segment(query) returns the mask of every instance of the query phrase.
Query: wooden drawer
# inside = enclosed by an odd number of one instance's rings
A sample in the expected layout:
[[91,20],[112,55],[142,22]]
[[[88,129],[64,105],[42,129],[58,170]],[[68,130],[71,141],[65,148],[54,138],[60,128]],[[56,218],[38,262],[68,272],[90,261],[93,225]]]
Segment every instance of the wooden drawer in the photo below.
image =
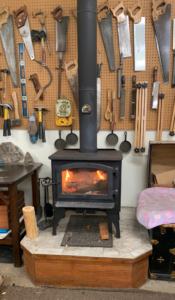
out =
[[[0,229],[10,229],[11,227],[11,223],[10,214],[9,205],[0,205]],[[19,218],[21,218],[23,214],[22,212],[22,208],[25,206],[24,193],[23,191],[18,191],[18,210]],[[5,199],[9,199],[10,202],[8,191],[3,191],[3,193],[5,197]]]
[[157,172],[166,172],[171,170],[175,170],[175,142],[164,141],[162,142],[150,142],[149,146],[148,165],[148,187],[163,187],[174,188],[175,186],[174,184],[170,182],[170,184],[158,184],[154,183],[154,174]]

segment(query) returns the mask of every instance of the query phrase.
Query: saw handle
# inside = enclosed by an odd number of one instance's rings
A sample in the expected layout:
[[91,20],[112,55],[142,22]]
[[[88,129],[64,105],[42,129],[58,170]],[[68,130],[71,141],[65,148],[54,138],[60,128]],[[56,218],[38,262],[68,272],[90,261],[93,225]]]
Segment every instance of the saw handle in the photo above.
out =
[[123,75],[122,78],[122,88],[125,88],[125,75]]
[[60,24],[62,21],[62,7],[61,9],[60,5],[56,8],[54,8],[56,9],[52,12],[53,16],[57,22],[58,21]]
[[40,15],[39,18],[40,23],[43,24],[45,23],[45,19],[47,15],[45,11],[42,9],[35,9],[32,13],[33,18],[36,18],[37,15]]
[[[117,18],[118,25],[120,23],[123,23],[126,19],[126,17],[124,13],[124,8],[123,1],[121,1],[113,10],[111,7],[111,10],[113,14],[113,16]],[[122,10],[120,13],[120,14],[117,15],[118,10],[119,11]]]
[[158,68],[156,67],[154,67],[153,76],[153,82],[156,82],[157,80],[157,72]]
[[18,107],[18,103],[17,96],[16,92],[14,92],[13,91],[12,96],[14,103],[15,115],[15,119],[19,119]]
[[[77,60],[72,60],[74,61],[70,61],[70,62],[66,64],[65,62],[66,77],[67,75],[68,80],[71,79],[72,76],[77,74],[78,66]],[[71,68],[72,67],[74,68]]]
[[8,6],[1,8],[0,11],[0,15],[3,15],[1,16],[0,25],[0,31],[2,29],[2,25],[7,23],[9,15],[9,10]]
[[166,7],[167,7],[167,3],[163,0],[152,0],[152,11],[153,9],[152,14],[153,22],[157,21],[159,16],[165,13]]
[[135,88],[136,82],[136,77],[137,76],[133,75],[133,81],[132,82],[133,88]]
[[[139,24],[141,22],[142,12],[142,8],[139,2],[137,3],[130,9],[128,7],[128,11],[129,13],[131,18],[133,19],[134,23],[135,24]],[[138,10],[134,15],[134,10],[135,12],[138,8]]]
[[98,22],[101,22],[101,20],[106,18],[107,17],[107,13],[111,11],[110,10],[108,3],[108,0],[106,2],[100,5],[97,9],[97,16]]
[[[18,10],[14,11],[13,12],[15,20],[15,22],[17,26],[17,28],[20,28],[24,26],[26,21],[27,15],[27,10],[25,5],[21,7]],[[20,14],[23,13],[20,17],[19,14]]]

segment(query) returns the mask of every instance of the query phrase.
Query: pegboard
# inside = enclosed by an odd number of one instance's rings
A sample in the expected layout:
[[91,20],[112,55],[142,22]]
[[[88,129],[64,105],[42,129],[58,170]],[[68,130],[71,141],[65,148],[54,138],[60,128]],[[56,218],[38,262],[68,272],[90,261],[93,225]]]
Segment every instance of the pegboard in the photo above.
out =
[[[54,69],[59,66],[59,55],[56,51],[56,22],[51,13],[59,4],[63,10],[63,16],[69,16],[69,21],[66,40],[66,51],[63,55],[63,67],[67,63],[77,58],[77,21],[72,12],[72,10],[76,8],[77,4],[77,0],[62,0],[58,1],[36,0],[32,0],[25,3],[23,0],[7,0],[0,3],[1,7],[9,5],[10,13],[11,14],[25,4],[27,8],[30,29],[41,30],[42,28],[38,18],[32,18],[32,11],[37,8],[41,8],[45,10],[47,14],[45,21],[51,52],[51,57],[49,54],[46,42],[45,44],[46,54],[46,64],[52,72],[53,78],[52,84],[48,89],[44,91],[44,100],[35,102],[36,93],[32,81],[28,80],[33,73],[37,73],[41,86],[45,86],[49,80],[49,76],[46,70],[35,62],[31,61],[26,48],[25,49],[28,107],[28,116],[33,110],[33,106],[41,105],[50,110],[44,116],[45,129],[59,129],[55,124],[55,102],[58,96],[58,70]],[[172,29],[171,27],[170,60],[170,69],[169,84],[164,86],[154,33],[152,19],[152,7],[151,0],[140,0],[143,11],[142,16],[146,17],[146,71],[140,72],[134,72],[133,29],[133,21],[130,19],[129,23],[130,29],[132,57],[123,59],[123,73],[126,77],[126,90],[125,119],[120,121],[120,99],[116,99],[117,125],[116,130],[133,130],[135,126],[135,121],[130,119],[131,111],[131,102],[132,76],[136,74],[136,81],[148,81],[147,119],[147,130],[155,130],[157,127],[157,121],[158,111],[151,108],[153,77],[153,70],[154,66],[158,66],[157,81],[161,81],[160,92],[165,93],[164,123],[163,130],[169,130],[171,121],[175,89],[171,89],[171,85],[173,62],[172,39]],[[101,52],[101,61],[103,64],[101,74],[102,92],[101,99],[102,103],[101,108],[101,130],[110,130],[110,122],[105,120],[104,116],[107,105],[107,89],[117,90],[117,69],[120,63],[120,59],[117,28],[117,20],[113,16],[112,20],[116,71],[110,72],[106,54],[98,24],[97,25],[97,47]],[[21,126],[16,127],[16,129],[26,129],[28,125],[28,118],[22,118],[22,109],[21,102],[20,87],[14,88],[9,74],[7,80],[7,92],[6,99],[2,99],[3,103],[13,103],[11,95],[16,90],[18,99],[19,113],[21,120]],[[78,112],[66,75],[66,71],[62,71],[62,78],[61,94],[73,102],[73,129],[79,129],[79,119]],[[14,22],[14,28],[16,52],[18,80],[19,85],[19,73],[18,42],[24,42]],[[0,43],[0,68],[8,68],[1,42]],[[33,44],[34,48],[35,59],[41,60],[41,43],[37,42]],[[133,6],[138,1],[134,0],[124,1],[125,11]],[[119,4],[120,0],[109,0],[109,5],[113,8]],[[171,0],[171,19],[175,18],[174,5],[174,1]],[[3,119],[0,117],[0,128],[3,128]],[[14,112],[10,112],[10,118],[14,120]],[[104,3],[104,0],[98,0],[97,5]],[[39,113],[35,112],[37,120]],[[0,87],[2,87],[2,82],[0,82]],[[1,98],[3,96],[1,91]]]

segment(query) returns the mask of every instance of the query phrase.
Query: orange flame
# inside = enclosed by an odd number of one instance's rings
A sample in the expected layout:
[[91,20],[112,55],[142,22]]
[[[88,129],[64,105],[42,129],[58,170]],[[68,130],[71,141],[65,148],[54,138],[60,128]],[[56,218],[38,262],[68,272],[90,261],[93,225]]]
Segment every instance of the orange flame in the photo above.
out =
[[101,175],[98,169],[97,173],[102,181],[103,180],[105,179],[104,176]]
[[66,177],[65,181],[68,181],[68,178],[70,178],[70,175],[67,169],[66,172]]

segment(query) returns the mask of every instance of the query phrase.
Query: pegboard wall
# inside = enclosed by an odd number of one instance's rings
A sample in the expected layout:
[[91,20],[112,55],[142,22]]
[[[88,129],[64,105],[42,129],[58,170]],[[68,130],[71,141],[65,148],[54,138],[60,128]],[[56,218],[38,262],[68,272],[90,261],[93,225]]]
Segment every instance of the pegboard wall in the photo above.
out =
[[[32,18],[32,11],[37,8],[41,8],[45,10],[47,14],[45,21],[48,38],[51,50],[51,57],[49,54],[46,42],[45,44],[46,54],[46,64],[52,72],[53,78],[52,83],[48,89],[44,91],[44,100],[35,102],[36,93],[32,81],[28,80],[33,73],[37,73],[41,86],[45,86],[49,80],[49,76],[46,70],[31,60],[25,47],[26,74],[27,82],[28,110],[28,116],[33,110],[33,106],[41,105],[50,110],[44,116],[45,129],[59,129],[55,124],[55,102],[58,96],[58,72],[55,68],[59,66],[59,55],[56,51],[56,29],[55,20],[51,13],[59,4],[63,10],[63,16],[69,16],[69,21],[67,33],[66,51],[63,56],[63,65],[77,58],[77,21],[72,12],[77,6],[77,0],[71,0],[50,1],[46,0],[31,0],[27,2],[20,0],[7,0],[1,2],[1,7],[9,5],[10,13],[13,14],[13,10],[18,10],[21,6],[26,5],[29,19],[30,29],[41,30],[42,28],[38,18]],[[120,120],[120,99],[116,99],[117,125],[116,130],[133,130],[135,126],[135,121],[130,119],[131,111],[131,102],[132,76],[136,74],[136,81],[148,81],[147,119],[147,130],[155,130],[157,127],[157,121],[158,111],[151,108],[153,77],[153,70],[154,66],[158,66],[157,81],[161,81],[160,92],[165,93],[164,120],[163,130],[169,130],[171,121],[175,90],[171,88],[171,84],[173,63],[172,36],[172,28],[171,28],[170,61],[170,69],[169,84],[164,86],[154,33],[151,14],[152,10],[152,5],[151,0],[139,0],[143,10],[142,16],[146,17],[146,71],[140,72],[134,72],[133,29],[133,21],[130,19],[129,23],[130,29],[132,57],[123,59],[123,73],[126,77],[126,93],[125,116],[125,120]],[[113,16],[112,20],[116,71],[110,72],[104,46],[98,24],[97,25],[97,47],[101,52],[101,61],[103,64],[101,73],[102,93],[101,99],[102,103],[102,115],[101,130],[110,130],[110,122],[105,120],[104,116],[107,105],[107,89],[117,90],[117,69],[120,63],[117,27],[117,20]],[[18,99],[19,113],[21,120],[21,126],[16,127],[16,129],[26,129],[28,125],[28,118],[22,118],[21,96],[20,92],[19,75],[18,42],[24,42],[14,22],[14,29],[17,65],[18,79],[18,88],[13,87],[11,79],[9,75],[7,77],[7,92],[6,99],[2,99],[2,103],[13,103],[11,95],[16,90]],[[73,125],[74,129],[79,129],[79,119],[78,112],[66,75],[65,70],[62,75],[61,95],[65,95],[66,98],[72,100],[73,106]],[[0,43],[0,68],[8,68],[1,42]],[[41,60],[41,44],[39,41],[34,44],[34,49],[35,59]],[[125,12],[135,4],[138,0],[124,0]],[[171,19],[175,18],[175,14],[174,1],[172,0],[167,3],[171,3]],[[119,4],[120,0],[109,0],[110,7],[114,8]],[[3,128],[3,119],[0,117],[0,128]],[[10,112],[10,118],[14,120],[14,112]],[[104,3],[104,0],[98,0],[97,5]],[[38,120],[38,113],[36,112],[36,117]],[[0,82],[0,87],[2,87],[2,82]],[[3,96],[1,90],[1,98]]]

